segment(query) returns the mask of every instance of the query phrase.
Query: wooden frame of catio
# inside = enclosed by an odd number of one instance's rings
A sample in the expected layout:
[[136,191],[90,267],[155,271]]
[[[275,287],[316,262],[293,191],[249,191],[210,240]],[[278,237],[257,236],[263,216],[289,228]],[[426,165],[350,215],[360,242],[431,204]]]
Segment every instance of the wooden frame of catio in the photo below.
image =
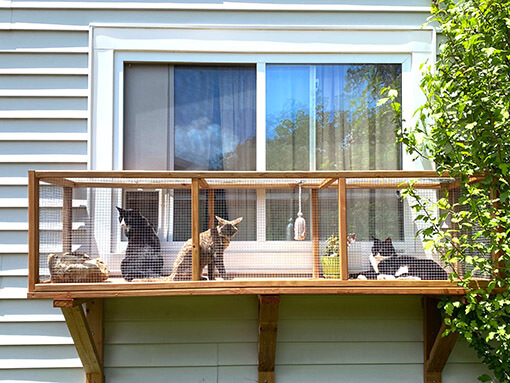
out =
[[[434,171],[376,171],[354,172],[224,172],[84,171],[29,171],[29,298],[53,298],[54,307],[61,308],[85,370],[87,383],[104,383],[103,366],[103,341],[102,298],[153,296],[254,294],[259,295],[258,344],[258,383],[275,383],[275,361],[280,294],[407,294],[424,295],[424,381],[428,383],[440,383],[442,371],[456,340],[454,333],[448,337],[441,337],[445,327],[437,307],[436,297],[443,295],[463,295],[466,291],[454,281],[360,280],[349,280],[347,266],[347,230],[346,189],[400,189],[406,187],[398,179],[419,179],[414,187],[426,189],[456,189],[459,185],[446,174],[439,176]],[[190,189],[192,202],[193,280],[186,282],[78,283],[39,283],[39,191],[41,182],[63,187],[62,214],[62,248],[64,252],[72,249],[72,189],[89,187],[100,188],[135,188],[140,189],[173,188]],[[311,189],[313,271],[311,279],[285,279],[214,281],[199,281],[199,189],[208,189],[208,204],[210,211],[214,210],[214,189],[239,188],[259,189],[269,188],[264,179],[280,180],[270,188],[298,188],[297,178],[304,189]],[[318,191],[326,188],[337,189],[339,211],[340,279],[319,279],[318,200]],[[92,178],[119,179],[123,181],[90,182]],[[214,212],[208,217],[209,227],[214,226]],[[169,181],[159,183],[149,182],[151,177]],[[368,183],[360,180],[373,179],[380,181]],[[186,178],[190,182],[174,182]],[[475,281],[479,284],[489,281]]]

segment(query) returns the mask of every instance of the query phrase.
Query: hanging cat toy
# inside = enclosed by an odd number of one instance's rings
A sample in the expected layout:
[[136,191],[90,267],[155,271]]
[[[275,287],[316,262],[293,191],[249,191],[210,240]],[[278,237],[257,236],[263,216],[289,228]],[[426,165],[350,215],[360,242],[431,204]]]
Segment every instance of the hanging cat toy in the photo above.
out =
[[303,219],[302,206],[302,181],[298,183],[299,189],[299,193],[298,197],[299,203],[299,210],[297,214],[297,217],[294,224],[294,239],[300,241],[305,239],[306,235],[306,222],[304,218]]

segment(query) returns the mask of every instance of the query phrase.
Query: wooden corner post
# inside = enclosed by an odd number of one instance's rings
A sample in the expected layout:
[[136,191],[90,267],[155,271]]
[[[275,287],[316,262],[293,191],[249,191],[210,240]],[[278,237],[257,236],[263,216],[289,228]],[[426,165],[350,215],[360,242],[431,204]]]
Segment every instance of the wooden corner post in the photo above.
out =
[[191,217],[192,223],[191,227],[192,231],[192,281],[199,281],[201,276],[200,273],[200,233],[199,210],[199,197],[200,179],[192,179],[191,198]]
[[28,279],[28,288],[29,292],[33,292],[35,289],[35,284],[39,282],[39,181],[35,174],[35,171],[32,170],[28,172],[28,190],[29,204],[28,211],[29,233],[28,241],[29,245],[28,268],[29,272]]
[[86,302],[86,315],[82,307],[83,300],[54,300],[54,307],[59,307],[61,309],[78,354],[81,360],[86,376],[86,383],[104,383],[103,366],[103,303],[101,299],[96,299]]
[[258,383],[275,383],[274,373],[275,365],[276,347],[280,296],[278,295],[259,295],[258,340]]
[[340,280],[348,280],[348,265],[347,242],[347,213],[346,204],[347,200],[346,193],[346,178],[338,178],[338,220],[339,242],[340,273]]
[[318,189],[312,189],[311,201],[312,213],[312,236],[313,258],[313,278],[320,278],[320,266],[319,231],[319,206]]
[[458,336],[458,332],[451,333],[447,336],[443,336],[444,331],[447,329],[447,325],[443,322],[440,310],[437,308],[438,300],[432,297],[424,296],[423,302],[424,341],[424,383],[442,383],[442,372],[452,351]]
[[70,252],[72,251],[72,197],[73,189],[70,187],[63,187],[63,198],[62,221],[63,226],[62,231],[62,239],[63,253]]

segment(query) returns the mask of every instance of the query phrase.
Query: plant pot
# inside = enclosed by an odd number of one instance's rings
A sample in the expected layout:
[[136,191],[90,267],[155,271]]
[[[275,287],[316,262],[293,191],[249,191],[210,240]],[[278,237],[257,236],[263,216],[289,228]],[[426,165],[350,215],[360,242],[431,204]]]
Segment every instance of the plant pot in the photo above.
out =
[[340,279],[340,258],[338,257],[321,256],[321,264],[323,272],[325,278],[332,279]]

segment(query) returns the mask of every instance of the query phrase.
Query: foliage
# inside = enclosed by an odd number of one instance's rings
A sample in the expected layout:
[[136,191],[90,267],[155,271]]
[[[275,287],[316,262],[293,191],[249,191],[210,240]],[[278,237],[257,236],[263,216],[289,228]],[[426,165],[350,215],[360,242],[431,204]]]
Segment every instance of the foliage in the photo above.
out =
[[337,234],[332,234],[331,236],[326,239],[327,247],[326,245],[325,251],[326,255],[331,256],[338,256],[339,254],[339,238]]
[[[490,0],[442,0],[433,4],[431,21],[439,24],[443,38],[435,68],[427,66],[421,84],[427,100],[417,112],[418,122],[415,126],[404,128],[399,137],[411,154],[423,157],[434,162],[439,173],[446,171],[459,180],[459,188],[434,202],[421,198],[419,191],[412,188],[405,191],[419,217],[428,224],[421,233],[426,241],[426,245],[439,251],[462,285],[469,290],[464,300],[444,299],[442,303],[446,323],[451,325],[450,331],[456,331],[467,340],[495,377],[481,376],[480,381],[510,382],[510,303],[508,263],[510,259],[510,113],[510,2]],[[489,285],[478,282],[476,278],[481,276],[493,276]],[[393,103],[394,110],[400,115],[400,105]],[[433,214],[434,208],[439,208],[440,214]],[[394,98],[394,93],[385,100]]]

